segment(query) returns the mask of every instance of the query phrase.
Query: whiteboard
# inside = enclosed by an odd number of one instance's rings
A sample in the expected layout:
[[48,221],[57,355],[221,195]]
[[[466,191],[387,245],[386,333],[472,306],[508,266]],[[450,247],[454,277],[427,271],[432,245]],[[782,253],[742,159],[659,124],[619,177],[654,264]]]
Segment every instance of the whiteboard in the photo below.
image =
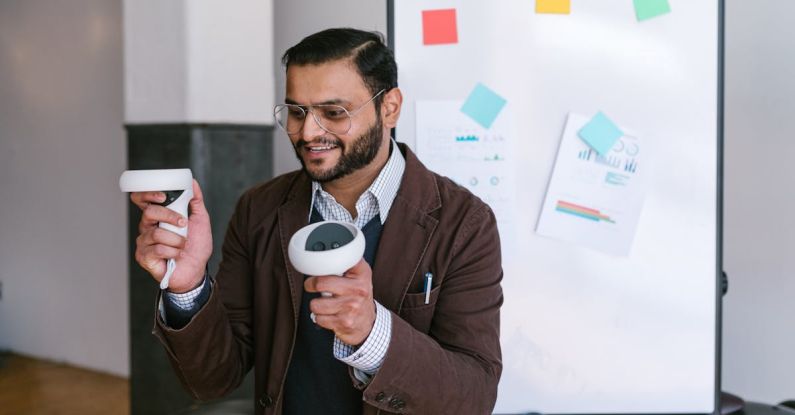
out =
[[[404,103],[396,137],[416,150],[431,170],[455,172],[466,158],[445,162],[443,146],[436,148],[436,158],[425,156],[422,126],[446,120],[463,123],[445,109],[458,108],[480,82],[507,101],[489,130],[506,140],[508,164],[494,175],[507,178],[499,194],[483,198],[500,206],[496,210],[502,239],[505,301],[501,313],[501,340],[504,366],[495,413],[714,413],[718,386],[720,219],[720,58],[722,5],[719,1],[670,0],[671,13],[639,23],[631,0],[573,0],[570,15],[536,14],[534,0],[481,1],[401,0],[389,2],[390,43],[395,51]],[[569,114],[592,116],[600,111],[652,144],[650,162],[645,164],[645,195],[628,255],[616,255],[555,238],[540,236],[536,230]],[[457,44],[423,45],[422,10],[456,8]]]

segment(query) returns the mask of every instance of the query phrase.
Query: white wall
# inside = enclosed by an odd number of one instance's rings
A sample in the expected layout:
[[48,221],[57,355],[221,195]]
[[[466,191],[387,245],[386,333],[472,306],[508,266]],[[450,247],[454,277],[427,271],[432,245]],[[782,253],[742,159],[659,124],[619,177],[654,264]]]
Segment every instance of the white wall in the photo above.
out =
[[0,302],[0,348],[52,359],[126,376],[129,372],[126,228],[126,200],[117,187],[118,174],[124,169],[126,156],[122,123],[123,102],[121,0],[80,0],[67,2],[35,0],[7,0],[0,2],[0,195],[0,279],[3,284],[3,296]]
[[793,190],[795,142],[792,124],[795,111],[795,27],[792,23],[795,5],[792,0],[727,0],[727,19],[726,87],[724,264],[730,280],[730,290],[725,298],[723,376],[724,390],[735,392],[747,399],[771,403],[795,398],[795,379],[792,375],[795,365],[795,272],[791,260],[795,246],[795,197]]
[[273,56],[273,0],[229,0],[222,2],[214,0],[128,0],[124,2],[125,88],[126,96],[125,117],[126,123],[210,123],[273,124],[272,110],[274,97]]
[[123,4],[124,10],[124,59],[125,121],[129,123],[144,123],[171,122],[184,119],[187,115],[188,85],[186,81],[187,63],[186,39],[187,33],[185,18],[186,11],[184,1],[139,0],[135,1],[124,0]]
[[[324,29],[336,27],[352,27],[364,30],[378,30],[386,36],[387,26],[387,0],[340,0],[331,2],[311,0],[281,0],[274,3],[274,63],[276,78],[276,103],[283,103],[285,91],[285,73],[281,63],[281,57],[286,50],[297,43],[306,36]],[[274,146],[274,175],[278,175],[301,167],[285,133],[277,128]],[[269,111],[272,120],[272,110]]]

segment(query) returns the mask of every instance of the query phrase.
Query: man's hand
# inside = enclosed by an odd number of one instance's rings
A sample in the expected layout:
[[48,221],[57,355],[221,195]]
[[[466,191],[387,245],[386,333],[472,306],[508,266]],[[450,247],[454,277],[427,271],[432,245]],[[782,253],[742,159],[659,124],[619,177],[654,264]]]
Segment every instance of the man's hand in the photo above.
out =
[[310,302],[309,309],[316,315],[316,324],[324,328],[334,331],[336,337],[348,345],[359,346],[367,339],[373,327],[376,316],[376,310],[372,292],[372,270],[363,258],[353,267],[347,271],[343,277],[335,276],[318,276],[310,277],[305,280],[304,287],[307,292],[326,292],[331,293],[332,297],[322,297],[314,299]]
[[[144,192],[132,193],[130,198],[143,212],[136,244],[135,258],[139,265],[151,274],[159,282],[165,276],[167,259],[176,258],[177,266],[169,282],[169,291],[177,293],[187,292],[200,285],[204,277],[205,268],[212,251],[212,237],[209,216],[203,202],[203,195],[198,184],[194,179],[193,184],[194,197],[189,203],[189,219],[165,207],[157,205],[165,200],[165,194],[161,192]],[[187,239],[175,233],[158,227],[159,222],[168,223],[178,227],[184,227],[186,223],[189,227]]]

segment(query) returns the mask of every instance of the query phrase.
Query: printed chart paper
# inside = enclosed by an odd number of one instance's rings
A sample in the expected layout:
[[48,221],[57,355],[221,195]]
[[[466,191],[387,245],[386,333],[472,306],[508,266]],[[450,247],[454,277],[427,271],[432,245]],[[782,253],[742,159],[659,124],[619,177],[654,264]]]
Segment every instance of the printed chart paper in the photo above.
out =
[[623,128],[624,134],[606,154],[600,155],[578,137],[578,131],[589,122],[590,118],[571,113],[568,117],[542,211],[536,230],[539,235],[550,237],[573,243],[617,256],[627,256],[630,252],[645,195],[645,176],[650,158],[649,143]]
[[416,148],[419,159],[429,168],[439,174],[449,177],[458,184],[465,187],[490,205],[497,218],[500,232],[508,231],[506,225],[512,221],[515,187],[515,165],[511,157],[511,132],[507,129],[511,126],[508,108],[504,109],[502,114],[488,130],[461,112],[463,101],[452,100],[418,101],[416,105]]

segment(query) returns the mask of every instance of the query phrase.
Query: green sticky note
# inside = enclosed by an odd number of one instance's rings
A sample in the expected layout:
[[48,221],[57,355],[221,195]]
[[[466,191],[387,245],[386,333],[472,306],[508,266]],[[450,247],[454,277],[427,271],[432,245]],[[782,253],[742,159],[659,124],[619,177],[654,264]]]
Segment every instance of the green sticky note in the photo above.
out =
[[670,13],[671,9],[668,0],[633,0],[638,21],[642,21],[665,14]]
[[625,134],[610,120],[610,119],[601,112],[599,112],[577,133],[584,141],[601,155],[605,154],[614,146],[616,141]]
[[490,89],[479,82],[469,96],[461,109],[462,112],[467,115],[486,129],[490,128],[492,124],[507,102],[506,100]]

